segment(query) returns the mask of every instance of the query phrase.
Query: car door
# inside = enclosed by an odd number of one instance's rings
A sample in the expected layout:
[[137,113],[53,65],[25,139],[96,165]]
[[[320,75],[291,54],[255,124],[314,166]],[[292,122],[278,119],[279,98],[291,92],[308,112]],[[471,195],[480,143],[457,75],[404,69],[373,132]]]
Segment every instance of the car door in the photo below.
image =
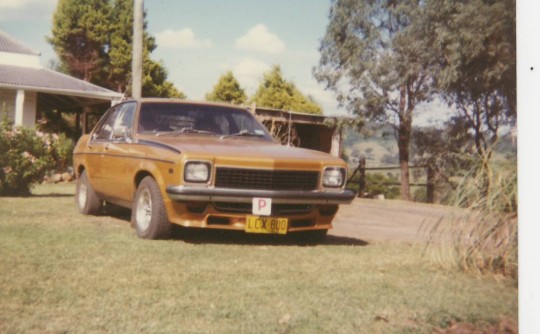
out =
[[113,124],[113,129],[111,139],[104,146],[105,151],[102,164],[104,173],[106,173],[105,179],[107,180],[104,186],[104,191],[109,194],[110,200],[119,204],[128,205],[132,198],[134,191],[134,176],[138,162],[138,158],[134,149],[133,139],[134,129],[134,122],[136,107],[136,102],[124,103]]
[[118,187],[121,182],[118,178],[127,177],[122,172],[125,161],[128,157],[126,156],[127,148],[131,141],[133,130],[133,122],[136,106],[136,102],[127,102],[115,106],[111,108],[93,133],[89,147],[92,159],[88,165],[88,173],[95,191],[103,198],[107,200],[125,197],[121,194],[126,190]]

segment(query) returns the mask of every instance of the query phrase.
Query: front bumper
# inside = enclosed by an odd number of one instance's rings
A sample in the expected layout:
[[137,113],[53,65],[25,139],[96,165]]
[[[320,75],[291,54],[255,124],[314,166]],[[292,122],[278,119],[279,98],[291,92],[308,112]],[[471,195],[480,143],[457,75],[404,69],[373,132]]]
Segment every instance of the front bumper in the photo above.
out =
[[251,203],[253,198],[271,198],[273,203],[293,203],[298,204],[302,203],[319,204],[350,204],[356,195],[353,191],[345,189],[346,190],[324,192],[318,191],[284,191],[262,190],[231,189],[223,188],[205,188],[178,186],[168,186],[166,191],[170,199],[178,201],[224,202]]

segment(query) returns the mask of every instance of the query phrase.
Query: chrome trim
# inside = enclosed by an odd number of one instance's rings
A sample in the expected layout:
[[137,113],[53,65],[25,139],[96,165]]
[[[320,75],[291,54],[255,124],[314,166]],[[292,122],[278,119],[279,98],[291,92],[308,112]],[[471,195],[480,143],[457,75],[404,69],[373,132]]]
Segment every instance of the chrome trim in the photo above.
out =
[[305,191],[283,191],[261,190],[232,189],[226,188],[200,188],[181,186],[168,186],[166,191],[170,199],[178,201],[232,202],[243,203],[251,203],[254,197],[271,198],[273,203],[292,203],[299,204],[303,203],[318,204],[350,204],[356,195],[353,191],[346,189],[339,192]]

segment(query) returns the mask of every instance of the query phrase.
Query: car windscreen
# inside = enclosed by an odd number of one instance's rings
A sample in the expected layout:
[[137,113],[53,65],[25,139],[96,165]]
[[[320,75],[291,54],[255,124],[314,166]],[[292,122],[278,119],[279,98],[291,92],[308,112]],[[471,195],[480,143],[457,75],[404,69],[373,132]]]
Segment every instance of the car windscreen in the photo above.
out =
[[271,140],[271,137],[266,129],[255,118],[252,114],[243,109],[230,107],[209,105],[203,105],[184,103],[143,103],[141,107],[139,118],[138,129],[138,133],[159,132],[192,133],[200,133],[213,134],[221,136],[233,136],[239,134],[251,134],[255,136]]

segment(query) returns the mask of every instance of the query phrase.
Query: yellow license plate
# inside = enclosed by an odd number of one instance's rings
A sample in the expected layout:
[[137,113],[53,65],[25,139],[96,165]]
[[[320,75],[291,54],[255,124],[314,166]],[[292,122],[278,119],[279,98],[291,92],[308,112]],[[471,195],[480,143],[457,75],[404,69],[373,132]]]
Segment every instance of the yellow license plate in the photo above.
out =
[[261,216],[247,216],[245,228],[245,231],[249,233],[258,233],[281,234],[286,234],[288,225],[288,218],[259,217]]

